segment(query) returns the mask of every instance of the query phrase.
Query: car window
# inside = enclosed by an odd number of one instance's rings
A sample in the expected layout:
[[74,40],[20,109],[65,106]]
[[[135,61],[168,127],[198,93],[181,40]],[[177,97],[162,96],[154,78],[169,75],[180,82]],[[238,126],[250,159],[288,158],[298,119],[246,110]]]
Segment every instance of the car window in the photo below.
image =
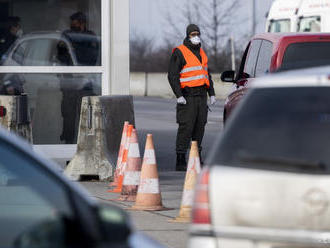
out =
[[25,55],[25,51],[27,44],[27,42],[24,42],[20,43],[14,51],[12,57],[13,60],[20,65],[22,65],[24,60]]
[[330,63],[330,42],[310,42],[294,43],[289,45],[286,49],[284,54],[281,68],[282,70],[293,69],[303,68],[316,66],[329,65]]
[[39,166],[36,162],[26,155],[3,143],[0,143],[0,224],[0,247],[61,247],[65,247],[65,221],[73,218],[67,195],[63,186],[44,171]]
[[219,140],[211,154],[208,164],[215,165],[223,165],[254,168],[272,170],[302,172],[313,173],[330,173],[330,87],[295,87],[293,88],[266,88],[254,89],[249,92],[229,121],[223,135]]
[[244,70],[244,72],[248,74],[252,77],[256,76],[255,75],[255,68],[259,51],[262,41],[263,40],[253,40],[250,46],[250,48],[246,62]]
[[258,59],[255,72],[255,76],[257,77],[268,72],[269,72],[270,68],[272,55],[273,45],[271,42],[264,40],[263,40],[259,53]]

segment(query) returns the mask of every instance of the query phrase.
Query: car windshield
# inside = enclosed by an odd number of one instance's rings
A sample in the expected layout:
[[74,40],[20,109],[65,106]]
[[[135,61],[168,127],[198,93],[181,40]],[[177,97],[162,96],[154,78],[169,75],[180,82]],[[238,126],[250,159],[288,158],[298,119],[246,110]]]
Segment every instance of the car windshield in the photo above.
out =
[[310,17],[302,17],[299,19],[298,28],[298,32],[320,32],[321,30],[321,17],[319,16],[312,16]]
[[256,168],[285,171],[324,173],[329,173],[330,159],[330,87],[296,87],[294,88],[266,88],[254,89],[249,92],[228,123],[223,135],[216,145],[209,159],[208,164],[215,165],[224,165]]
[[330,64],[330,41],[324,42],[309,42],[295,43],[290,45],[286,48],[285,52],[280,70],[296,69],[300,68],[304,68],[317,66],[328,65]]
[[290,27],[291,23],[290,19],[281,19],[279,20],[271,20],[268,31],[271,33],[280,32],[290,32]]

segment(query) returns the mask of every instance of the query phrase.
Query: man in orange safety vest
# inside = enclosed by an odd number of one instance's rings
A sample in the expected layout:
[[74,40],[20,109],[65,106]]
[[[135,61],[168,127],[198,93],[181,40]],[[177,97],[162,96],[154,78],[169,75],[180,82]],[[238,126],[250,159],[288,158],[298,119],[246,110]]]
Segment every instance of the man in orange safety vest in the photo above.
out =
[[207,93],[210,97],[210,104],[213,105],[216,101],[213,84],[208,67],[208,58],[201,46],[200,34],[200,30],[198,26],[194,24],[189,24],[186,30],[186,37],[183,44],[173,49],[172,55],[170,61],[168,75],[168,79],[171,87],[177,99],[177,107],[176,118],[179,126],[177,134],[176,145],[177,160],[176,161],[176,170],[181,171],[187,169],[186,158],[186,153],[189,147],[191,141],[197,141],[200,153],[202,149],[201,145],[204,134],[205,126],[207,122],[208,109],[207,100]]

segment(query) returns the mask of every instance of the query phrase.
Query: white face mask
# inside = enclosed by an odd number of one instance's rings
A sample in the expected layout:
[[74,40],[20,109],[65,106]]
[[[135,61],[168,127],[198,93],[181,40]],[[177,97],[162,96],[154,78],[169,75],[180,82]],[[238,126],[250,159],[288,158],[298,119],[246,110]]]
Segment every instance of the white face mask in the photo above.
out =
[[201,40],[199,36],[195,36],[191,38],[190,37],[190,42],[191,40],[192,44],[197,45],[201,43]]
[[23,34],[23,30],[21,29],[19,29],[16,34],[17,37],[21,37]]

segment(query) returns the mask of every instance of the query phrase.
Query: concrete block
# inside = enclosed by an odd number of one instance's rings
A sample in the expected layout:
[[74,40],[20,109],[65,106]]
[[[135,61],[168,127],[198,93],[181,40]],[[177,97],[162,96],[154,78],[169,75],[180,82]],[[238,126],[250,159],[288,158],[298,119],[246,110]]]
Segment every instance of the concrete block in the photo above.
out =
[[134,73],[131,73],[130,76],[130,93],[131,95],[140,96],[144,96],[146,92],[145,93],[146,81],[146,73],[142,72],[138,72]]
[[106,151],[107,149],[106,155],[111,164],[116,165],[121,138],[122,133],[123,125],[125,121],[129,121],[129,123],[135,126],[135,124],[133,98],[132,96],[101,96],[100,100],[103,111],[103,118],[105,127]]
[[149,73],[146,78],[147,78],[147,88],[148,96],[157,96],[165,98],[173,98],[174,96],[173,92],[169,84],[167,77],[167,73]]
[[[24,138],[31,143],[32,143],[32,128],[30,119],[30,115],[28,112],[28,106],[26,106],[26,109],[19,109],[19,102],[22,98],[26,98],[28,96],[9,96],[1,95],[0,98],[0,106],[3,106],[6,110],[6,114],[4,117],[0,117],[0,124],[9,131],[14,132],[20,136]],[[27,117],[25,121],[24,122],[20,122],[19,118],[20,112],[23,114]]]
[[98,176],[102,180],[111,178],[113,174],[121,137],[123,123],[127,120],[134,124],[134,116],[133,99],[129,96],[105,96],[101,97],[97,96],[91,97],[84,97],[82,103],[76,154],[70,162],[65,170],[65,174],[74,180],[79,180],[81,176],[89,175]]

